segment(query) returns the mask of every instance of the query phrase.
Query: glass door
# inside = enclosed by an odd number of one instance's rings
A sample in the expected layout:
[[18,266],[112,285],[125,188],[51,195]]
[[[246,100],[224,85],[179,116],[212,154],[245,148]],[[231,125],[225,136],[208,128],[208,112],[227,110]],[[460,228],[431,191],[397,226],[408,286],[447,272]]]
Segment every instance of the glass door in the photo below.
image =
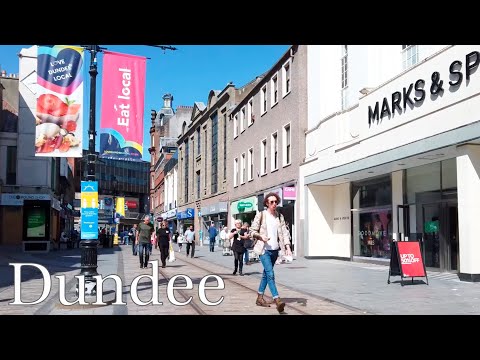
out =
[[438,203],[422,204],[422,220],[421,224],[423,228],[425,266],[444,271],[454,271],[458,270],[458,207],[456,203],[443,201]]

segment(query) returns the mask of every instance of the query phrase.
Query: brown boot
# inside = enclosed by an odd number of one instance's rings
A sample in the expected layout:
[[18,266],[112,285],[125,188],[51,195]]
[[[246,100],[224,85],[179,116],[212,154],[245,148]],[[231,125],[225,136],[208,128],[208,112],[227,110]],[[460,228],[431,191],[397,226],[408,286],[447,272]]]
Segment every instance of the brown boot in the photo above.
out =
[[266,307],[270,307],[270,306],[265,299],[264,299],[262,294],[258,294],[257,300],[256,301],[256,305],[259,306]]
[[276,307],[278,312],[281,313],[284,311],[285,303],[281,301],[280,297],[275,299]]

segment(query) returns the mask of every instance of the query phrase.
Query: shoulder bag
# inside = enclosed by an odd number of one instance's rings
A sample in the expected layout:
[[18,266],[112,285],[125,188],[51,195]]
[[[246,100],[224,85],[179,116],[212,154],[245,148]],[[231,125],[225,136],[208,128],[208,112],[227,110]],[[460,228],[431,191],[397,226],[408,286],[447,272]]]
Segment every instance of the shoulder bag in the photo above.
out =
[[[264,241],[257,238],[255,241],[253,249],[254,253],[258,255],[263,255],[264,253],[264,248],[265,244]],[[259,232],[260,234],[261,225],[262,227],[263,217],[263,210],[261,213],[259,229],[258,233]]]

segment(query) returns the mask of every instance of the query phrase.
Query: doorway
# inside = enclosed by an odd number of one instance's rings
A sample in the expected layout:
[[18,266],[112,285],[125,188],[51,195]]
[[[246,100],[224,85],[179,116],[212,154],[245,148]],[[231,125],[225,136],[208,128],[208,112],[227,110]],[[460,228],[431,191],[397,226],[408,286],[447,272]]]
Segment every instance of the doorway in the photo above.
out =
[[431,268],[442,271],[458,271],[458,243],[458,205],[456,201],[449,200],[430,203],[425,203],[416,206],[421,206],[421,211],[417,213],[417,232],[423,232],[425,266]]

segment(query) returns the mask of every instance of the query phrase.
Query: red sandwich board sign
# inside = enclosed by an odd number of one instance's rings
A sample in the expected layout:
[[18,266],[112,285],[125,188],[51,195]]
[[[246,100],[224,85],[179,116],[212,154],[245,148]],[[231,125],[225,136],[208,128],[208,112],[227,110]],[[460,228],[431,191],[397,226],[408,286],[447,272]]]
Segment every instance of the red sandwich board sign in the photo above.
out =
[[391,254],[389,276],[387,283],[390,284],[390,276],[401,276],[401,284],[403,287],[403,278],[407,277],[411,277],[413,282],[414,277],[425,277],[428,286],[428,279],[423,260],[420,243],[419,241],[403,241],[397,242],[396,240],[393,244]]

